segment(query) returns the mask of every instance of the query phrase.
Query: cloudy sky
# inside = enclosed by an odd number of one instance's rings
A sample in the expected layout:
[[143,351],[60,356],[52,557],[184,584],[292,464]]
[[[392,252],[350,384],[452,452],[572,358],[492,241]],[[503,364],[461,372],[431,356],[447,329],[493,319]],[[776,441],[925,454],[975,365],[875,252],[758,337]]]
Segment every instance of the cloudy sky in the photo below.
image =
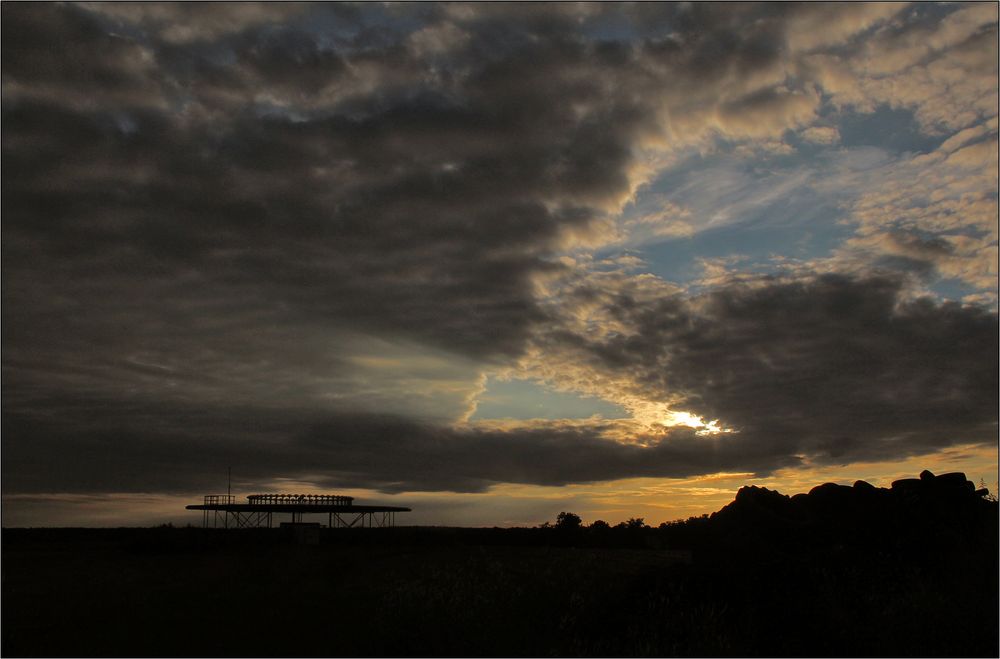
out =
[[475,525],[535,524],[571,509],[587,521],[641,516],[654,523],[717,510],[747,483],[797,493],[826,480],[883,484],[922,470],[961,471],[996,490],[998,394],[997,237],[997,4],[403,4],[2,4],[2,478],[4,526],[198,523],[182,506],[223,488],[232,465],[235,491],[331,491],[414,508],[410,522]]

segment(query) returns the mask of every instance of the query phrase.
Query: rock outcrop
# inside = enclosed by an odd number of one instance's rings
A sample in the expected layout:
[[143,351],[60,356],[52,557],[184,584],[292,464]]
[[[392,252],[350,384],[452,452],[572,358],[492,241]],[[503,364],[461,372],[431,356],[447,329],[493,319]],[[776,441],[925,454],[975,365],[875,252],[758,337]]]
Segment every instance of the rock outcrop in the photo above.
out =
[[751,550],[798,551],[806,548],[843,550],[912,547],[920,550],[933,551],[951,543],[975,542],[997,520],[997,504],[987,499],[988,491],[976,489],[963,473],[948,473],[937,476],[925,470],[919,477],[897,480],[888,488],[880,488],[859,480],[852,486],[824,483],[803,494],[788,496],[762,487],[748,486],[740,489],[733,502],[712,515],[710,519],[717,539]]

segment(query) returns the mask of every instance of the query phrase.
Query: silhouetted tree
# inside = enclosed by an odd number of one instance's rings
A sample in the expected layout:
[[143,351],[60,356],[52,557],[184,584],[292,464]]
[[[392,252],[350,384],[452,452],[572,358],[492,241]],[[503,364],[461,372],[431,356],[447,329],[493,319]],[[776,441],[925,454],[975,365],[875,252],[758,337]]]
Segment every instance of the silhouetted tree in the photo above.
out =
[[647,527],[643,518],[629,518],[625,523],[625,527],[629,529],[639,529]]
[[598,519],[591,524],[589,528],[602,531],[605,530],[610,529],[610,525],[603,520]]
[[556,528],[567,530],[570,529],[577,529],[581,527],[581,518],[576,514],[568,512],[561,512],[557,515],[556,522]]

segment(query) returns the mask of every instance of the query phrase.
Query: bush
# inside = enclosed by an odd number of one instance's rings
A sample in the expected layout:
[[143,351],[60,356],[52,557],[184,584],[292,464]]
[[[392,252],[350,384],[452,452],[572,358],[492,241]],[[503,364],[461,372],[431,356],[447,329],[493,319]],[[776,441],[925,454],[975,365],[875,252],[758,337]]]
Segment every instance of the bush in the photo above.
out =
[[568,512],[560,512],[556,519],[556,528],[565,530],[572,529],[577,529],[581,527],[582,520],[578,515]]

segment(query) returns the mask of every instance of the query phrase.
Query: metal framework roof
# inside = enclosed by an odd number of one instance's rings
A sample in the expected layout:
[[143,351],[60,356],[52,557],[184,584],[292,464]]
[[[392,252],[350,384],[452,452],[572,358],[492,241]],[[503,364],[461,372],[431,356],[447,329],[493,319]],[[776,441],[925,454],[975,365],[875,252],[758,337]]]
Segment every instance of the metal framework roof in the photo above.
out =
[[330,527],[376,526],[381,527],[394,525],[395,513],[412,511],[407,507],[376,505],[355,505],[352,497],[338,495],[296,494],[251,494],[245,502],[237,503],[234,495],[206,495],[202,504],[187,505],[186,509],[203,511],[203,526],[246,528],[272,527],[272,514],[291,513],[293,523],[301,520],[304,514],[327,513]]

